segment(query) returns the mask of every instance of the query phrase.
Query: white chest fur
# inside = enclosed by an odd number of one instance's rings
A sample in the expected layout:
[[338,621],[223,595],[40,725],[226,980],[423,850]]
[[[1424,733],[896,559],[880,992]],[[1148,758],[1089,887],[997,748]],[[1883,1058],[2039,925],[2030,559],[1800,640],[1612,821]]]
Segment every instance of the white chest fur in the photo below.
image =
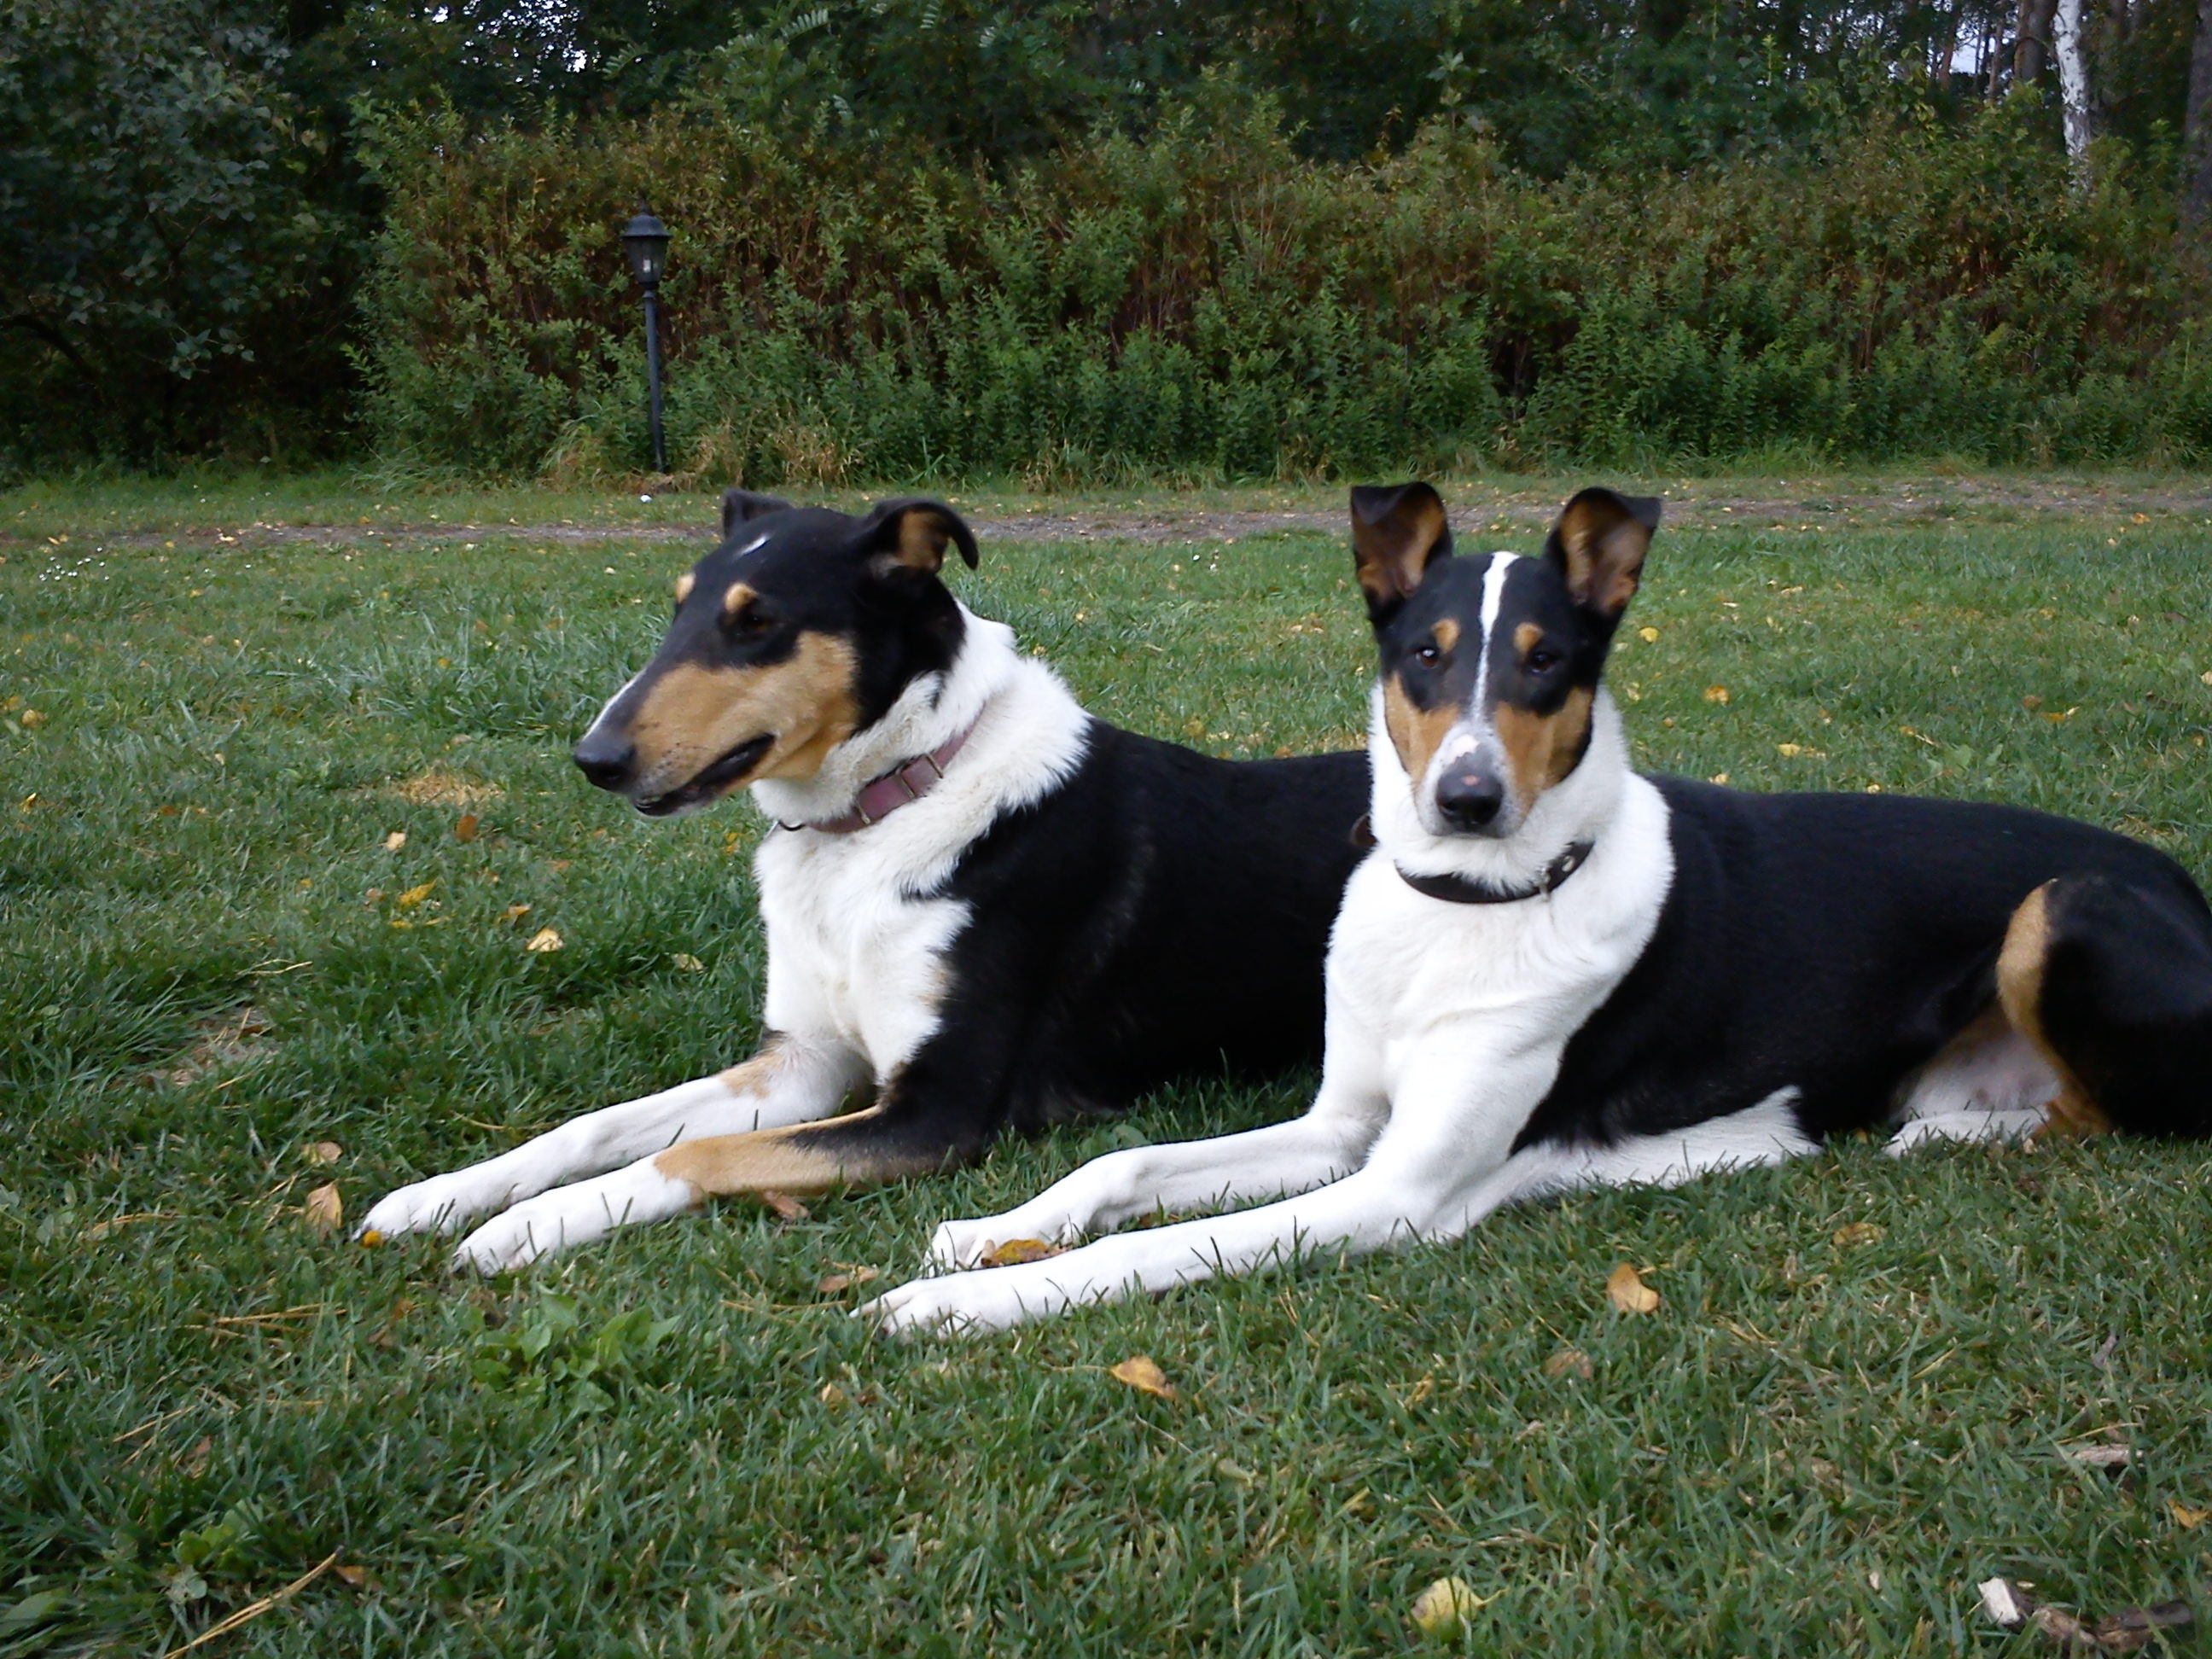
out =
[[787,821],[842,814],[862,783],[916,754],[927,753],[972,723],[973,732],[935,790],[853,835],[771,829],[754,862],[769,949],[765,1022],[772,1030],[832,1040],[863,1054],[879,1083],[908,1059],[936,1028],[948,979],[945,955],[970,918],[966,902],[933,896],[968,848],[1003,813],[1042,798],[1074,769],[1084,755],[1087,717],[1052,671],[1016,652],[1009,629],[969,615],[962,653],[948,673],[915,683],[884,718],[840,750],[835,794],[826,777],[804,787],[756,785],[755,803],[771,817]]

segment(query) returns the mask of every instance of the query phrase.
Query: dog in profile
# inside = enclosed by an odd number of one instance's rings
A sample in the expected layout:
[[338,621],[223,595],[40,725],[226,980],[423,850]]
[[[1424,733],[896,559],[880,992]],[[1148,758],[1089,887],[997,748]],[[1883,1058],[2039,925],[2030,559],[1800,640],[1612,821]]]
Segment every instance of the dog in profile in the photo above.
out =
[[700,809],[742,787],[772,822],[754,862],[768,946],[764,1042],[743,1065],[576,1118],[506,1153],[399,1188],[369,1210],[358,1236],[370,1243],[411,1232],[450,1232],[489,1214],[459,1245],[453,1265],[489,1273],[727,1194],[811,1191],[907,1176],[975,1158],[1005,1129],[1029,1130],[1077,1112],[1121,1107],[1170,1079],[1222,1066],[1265,1073],[1320,1054],[1327,933],[1358,854],[1347,839],[1369,794],[1364,754],[1229,763],[1118,729],[1086,714],[1055,674],[957,601],[940,577],[948,548],[977,563],[970,528],[942,502],[901,498],[858,518],[733,490],[726,497],[720,544],[677,580],[675,614],[657,655],[609,702],[574,751],[585,776],[653,817]]
[[1316,1102],[1304,1118],[1224,1139],[1123,1151],[1091,1163],[1008,1214],[940,1226],[931,1248],[941,1269],[969,1268],[1013,1239],[1065,1243],[1148,1213],[1262,1201],[1238,1212],[1111,1237],[1041,1261],[914,1280],[866,1309],[894,1331],[1001,1328],[1081,1304],[1258,1267],[1310,1250],[1455,1237],[1510,1201],[1582,1186],[1680,1182],[1705,1171],[1798,1158],[1835,1134],[1888,1127],[1893,1145],[2112,1129],[2157,1137],[2212,1133],[2212,910],[2186,872],[2162,854],[2104,830],[2016,808],[1875,794],[1752,794],[1632,771],[1620,714],[1601,682],[1610,643],[1639,582],[1661,504],[1589,489],[1568,501],[1539,557],[1500,551],[1455,557],[1443,502],[1425,483],[1352,492],[1352,549],[1380,661],[1371,701],[1372,850],[1349,883],[1328,955],[1325,1070]]

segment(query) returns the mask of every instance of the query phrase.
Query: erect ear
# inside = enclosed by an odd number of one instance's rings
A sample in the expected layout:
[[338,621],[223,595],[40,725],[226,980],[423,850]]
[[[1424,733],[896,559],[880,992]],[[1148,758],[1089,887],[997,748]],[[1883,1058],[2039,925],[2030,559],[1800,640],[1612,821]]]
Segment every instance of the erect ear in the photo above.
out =
[[767,514],[791,509],[793,504],[785,500],[732,487],[724,492],[721,507],[721,535],[727,540],[738,525]]
[[1659,498],[1625,497],[1603,488],[1581,490],[1567,502],[1546,543],[1545,557],[1562,572],[1575,603],[1612,622],[1617,621],[1637,591],[1646,553],[1662,513]]
[[942,503],[921,498],[905,498],[877,504],[862,529],[862,547],[878,555],[872,565],[886,574],[902,568],[924,574],[935,574],[941,569],[947,544],[954,544],[970,569],[978,564],[978,549],[973,533],[956,512]]
[[1450,553],[1451,544],[1444,506],[1435,489],[1425,483],[1413,482],[1395,486],[1357,486],[1351,490],[1351,520],[1357,579],[1366,595],[1370,618],[1379,623],[1419,586],[1431,562]]

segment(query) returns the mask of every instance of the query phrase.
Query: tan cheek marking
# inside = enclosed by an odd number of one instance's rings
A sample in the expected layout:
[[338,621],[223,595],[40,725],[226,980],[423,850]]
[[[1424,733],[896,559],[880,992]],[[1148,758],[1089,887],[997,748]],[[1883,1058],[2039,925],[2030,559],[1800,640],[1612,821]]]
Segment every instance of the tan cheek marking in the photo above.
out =
[[689,598],[696,586],[696,576],[694,573],[687,570],[677,577],[675,586],[675,597],[677,604],[681,605]]
[[724,618],[734,618],[757,596],[757,592],[743,581],[732,582],[723,596],[721,609]]
[[808,632],[787,660],[765,667],[732,670],[678,663],[653,681],[631,726],[641,773],[662,787],[674,787],[742,743],[765,733],[775,733],[778,742],[749,778],[810,776],[830,750],[851,735],[860,724],[854,687],[856,663],[850,644],[836,636]]
[[2049,1042],[2041,1018],[2041,1000],[2050,942],[2049,883],[2031,894],[2014,912],[2008,928],[1996,968],[2000,1006],[2011,1025],[2038,1050],[2061,1081],[2061,1091],[2047,1109],[2044,1132],[2075,1135],[2111,1132],[2113,1126],[2075,1073]]
[[654,1167],[665,1176],[689,1183],[698,1198],[770,1190],[815,1194],[838,1187],[897,1179],[940,1168],[945,1161],[940,1155],[900,1149],[887,1140],[871,1146],[870,1136],[884,1117],[884,1108],[877,1106],[842,1117],[781,1129],[705,1138],[677,1145],[653,1157]]
[[1434,710],[1421,710],[1407,696],[1399,678],[1394,674],[1384,682],[1384,708],[1386,729],[1409,777],[1417,781],[1425,776],[1431,762],[1457,720],[1458,709],[1448,704]]
[[1560,783],[1573,770],[1589,731],[1593,700],[1590,691],[1579,688],[1571,691],[1559,710],[1541,715],[1509,704],[1498,704],[1492,712],[1493,724],[1504,752],[1516,802],[1525,812],[1543,793]]

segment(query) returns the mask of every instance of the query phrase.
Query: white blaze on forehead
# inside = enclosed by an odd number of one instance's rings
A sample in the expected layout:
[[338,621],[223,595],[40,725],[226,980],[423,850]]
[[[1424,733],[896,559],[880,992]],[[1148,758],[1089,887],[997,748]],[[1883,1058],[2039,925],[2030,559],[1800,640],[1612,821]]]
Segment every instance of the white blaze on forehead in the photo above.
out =
[[750,542],[736,550],[733,556],[741,557],[760,548],[769,538],[769,532],[763,532],[758,535]]
[[1480,642],[1471,696],[1460,722],[1438,749],[1431,769],[1432,772],[1480,746],[1490,732],[1485,694],[1492,638],[1501,608],[1509,569],[1520,556],[1502,550],[1491,556],[1491,562],[1485,573],[1479,625]]

